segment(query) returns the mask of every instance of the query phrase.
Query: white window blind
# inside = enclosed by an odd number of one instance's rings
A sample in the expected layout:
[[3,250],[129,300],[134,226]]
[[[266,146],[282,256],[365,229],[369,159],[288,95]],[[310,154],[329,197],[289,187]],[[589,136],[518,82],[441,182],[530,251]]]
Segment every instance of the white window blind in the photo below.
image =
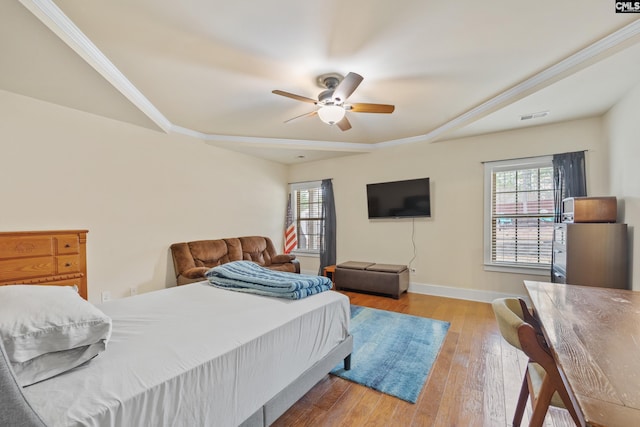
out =
[[551,156],[537,158],[485,163],[485,265],[496,267],[549,269],[551,261],[554,214],[553,169]]
[[320,181],[306,183],[300,183],[292,184],[291,189],[294,196],[294,221],[296,225],[298,245],[296,251],[303,252],[319,253],[323,237],[322,232],[323,219],[322,212],[323,194]]

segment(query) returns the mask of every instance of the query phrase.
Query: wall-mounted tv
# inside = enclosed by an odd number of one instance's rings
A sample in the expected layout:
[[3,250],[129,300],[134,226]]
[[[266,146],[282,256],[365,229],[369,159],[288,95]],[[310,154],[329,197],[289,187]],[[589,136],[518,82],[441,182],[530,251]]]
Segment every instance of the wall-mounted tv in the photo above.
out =
[[424,217],[431,217],[430,198],[430,189],[429,178],[416,179],[377,183],[367,184],[366,188],[367,192],[368,214],[369,219],[383,218]]

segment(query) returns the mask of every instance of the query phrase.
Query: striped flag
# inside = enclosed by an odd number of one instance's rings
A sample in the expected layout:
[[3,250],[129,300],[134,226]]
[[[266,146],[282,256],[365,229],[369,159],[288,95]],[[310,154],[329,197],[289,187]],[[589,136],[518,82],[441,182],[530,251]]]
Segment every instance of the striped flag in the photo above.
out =
[[284,250],[285,254],[289,254],[293,250],[297,248],[297,237],[296,228],[293,219],[293,214],[291,204],[291,193],[288,198],[286,218],[285,222],[284,245]]

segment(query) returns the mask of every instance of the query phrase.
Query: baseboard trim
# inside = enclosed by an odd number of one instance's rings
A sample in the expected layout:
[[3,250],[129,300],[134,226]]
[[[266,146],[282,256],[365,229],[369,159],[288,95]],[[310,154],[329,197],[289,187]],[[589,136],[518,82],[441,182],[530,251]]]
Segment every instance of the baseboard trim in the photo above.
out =
[[465,300],[489,303],[495,299],[509,297],[521,297],[528,301],[528,297],[523,294],[508,294],[499,292],[464,288],[459,288],[437,285],[418,283],[410,283],[408,290],[408,292],[413,293],[444,297]]
[[[525,299],[529,305],[530,303],[528,296],[524,294],[510,294],[492,291],[464,288],[459,288],[446,286],[420,283],[410,282],[408,292],[412,293],[443,297],[457,299],[489,303],[498,298],[515,297],[519,297]],[[317,275],[317,271],[305,270],[301,270],[301,274],[313,275]]]

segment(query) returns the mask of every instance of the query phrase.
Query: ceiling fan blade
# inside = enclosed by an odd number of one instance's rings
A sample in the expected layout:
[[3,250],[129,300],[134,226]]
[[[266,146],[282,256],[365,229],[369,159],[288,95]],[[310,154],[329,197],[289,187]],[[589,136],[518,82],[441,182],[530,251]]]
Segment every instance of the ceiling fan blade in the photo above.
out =
[[350,104],[350,108],[347,107],[349,111],[357,112],[372,113],[392,113],[395,109],[395,105],[382,104],[360,103]]
[[345,101],[356,89],[362,81],[363,77],[358,74],[351,72],[349,72],[345,78],[340,82],[334,91],[333,96],[334,102],[341,103]]
[[311,116],[317,115],[317,111],[311,111],[313,112],[306,113],[289,119],[283,122],[286,123],[290,122],[299,118],[308,117],[313,117]]
[[349,121],[345,115],[340,121],[335,124],[343,131],[346,131],[350,129],[352,127]]
[[317,102],[316,100],[302,96],[283,91],[279,90],[273,90],[272,93],[275,94],[291,98],[297,100],[310,103],[316,104]]

